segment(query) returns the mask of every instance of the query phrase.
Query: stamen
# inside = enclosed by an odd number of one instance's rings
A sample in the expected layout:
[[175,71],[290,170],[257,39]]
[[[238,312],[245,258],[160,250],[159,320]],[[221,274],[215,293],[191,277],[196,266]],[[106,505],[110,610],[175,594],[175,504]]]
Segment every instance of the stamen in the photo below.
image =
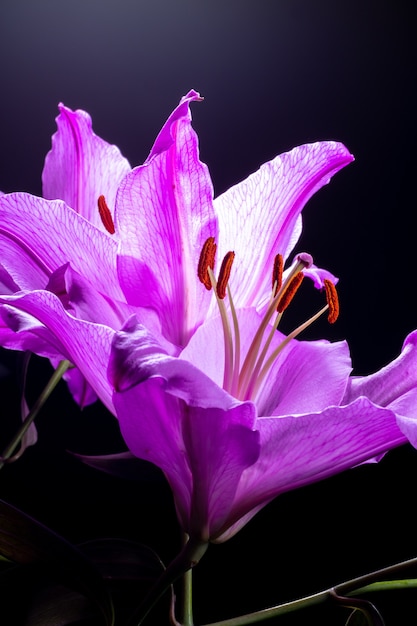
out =
[[273,295],[275,295],[280,289],[282,285],[283,270],[284,264],[283,257],[280,253],[275,256],[272,275],[272,285]]
[[231,292],[229,285],[227,285],[227,291],[229,304],[233,323],[235,344],[234,347],[234,354],[233,371],[231,389],[231,393],[236,396],[238,389],[239,380],[240,362],[241,343],[239,326],[235,307]]
[[[234,359],[233,341],[226,309],[225,302],[218,297],[217,292],[217,284],[212,269],[209,267],[207,271],[212,285],[219,308],[222,323],[224,340],[225,358],[223,384],[223,388],[230,392],[232,388],[234,377],[233,373]],[[240,344],[240,338],[239,340],[239,346]]]
[[291,332],[271,354],[258,375],[252,394],[254,397],[258,392],[260,387],[267,373],[280,353],[288,344],[292,339],[296,338],[299,334],[305,330],[321,316],[324,312],[328,310],[328,305],[326,305],[314,315]]
[[235,255],[234,251],[229,251],[225,256],[222,262],[217,282],[217,295],[220,300],[224,299],[226,295],[226,289],[230,276],[231,270]]
[[[312,264],[313,260],[310,254],[302,253],[296,256],[295,262],[288,275],[284,283],[279,291],[275,291],[258,329],[255,334],[246,355],[243,365],[239,374],[239,396],[248,399],[247,394],[248,388],[252,387],[253,379],[253,372],[258,371],[261,366],[273,337],[277,329],[283,313],[279,311],[271,330],[268,331],[269,335],[261,352],[264,334],[268,327],[269,323],[277,310],[277,305],[283,295],[286,299],[286,295],[287,288],[290,288],[294,278],[306,267]],[[296,287],[288,298],[286,306],[288,306],[297,289]],[[301,283],[302,279],[298,279]]]
[[215,257],[217,246],[214,237],[209,237],[205,242],[201,251],[198,266],[197,273],[199,280],[203,283],[207,290],[211,290],[212,286],[212,283],[209,276],[208,267],[212,270],[214,269]]
[[[291,303],[304,278],[303,269],[313,263],[310,255],[302,254],[297,256],[293,265],[288,271],[284,282],[283,277],[283,257],[279,254],[275,256],[272,277],[272,296],[248,349],[242,367],[240,365],[241,340],[237,314],[228,285],[235,256],[234,251],[229,251],[223,259],[217,282],[213,272],[215,256],[217,247],[214,238],[210,236],[205,243],[200,256],[197,273],[200,280],[208,289],[213,288],[219,309],[223,331],[224,351],[223,390],[242,400],[255,400],[264,381],[274,362],[287,345],[324,313],[328,310],[328,322],[335,323],[339,313],[339,305],[335,285],[329,280],[324,280],[327,304],[305,322],[297,327],[270,352],[271,345],[277,336],[276,332],[283,313]],[[228,296],[228,308],[225,300],[226,292]],[[272,324],[272,319],[275,314],[275,320]]]
[[103,224],[107,231],[111,234],[115,234],[115,229],[113,219],[109,208],[106,202],[104,195],[100,195],[98,199],[98,208],[101,219]]
[[326,296],[327,303],[329,308],[328,318],[328,322],[332,324],[338,319],[339,313],[339,303],[338,296],[335,285],[328,279],[324,279],[324,284]]
[[300,271],[289,281],[279,299],[277,305],[277,310],[280,314],[288,307],[294,297],[302,282],[305,275]]

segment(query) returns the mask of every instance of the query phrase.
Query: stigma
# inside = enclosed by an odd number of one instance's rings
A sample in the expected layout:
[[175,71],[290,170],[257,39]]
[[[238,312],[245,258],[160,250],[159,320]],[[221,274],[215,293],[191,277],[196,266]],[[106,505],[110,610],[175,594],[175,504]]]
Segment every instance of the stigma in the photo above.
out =
[[304,253],[298,255],[289,270],[284,274],[284,262],[282,254],[277,254],[273,262],[271,292],[270,299],[262,318],[245,355],[241,355],[240,334],[237,311],[234,305],[229,282],[231,278],[235,252],[230,250],[223,259],[216,279],[214,272],[215,259],[217,248],[214,238],[210,237],[203,246],[198,263],[197,274],[200,281],[208,290],[213,290],[219,310],[223,330],[225,359],[224,364],[223,388],[239,400],[255,400],[264,380],[276,359],[289,343],[326,312],[329,324],[335,323],[339,314],[339,303],[336,288],[333,282],[328,279],[323,280],[326,303],[322,308],[291,332],[275,348],[271,346],[283,314],[287,310],[300,288],[304,278],[303,271],[313,263],[311,255]]

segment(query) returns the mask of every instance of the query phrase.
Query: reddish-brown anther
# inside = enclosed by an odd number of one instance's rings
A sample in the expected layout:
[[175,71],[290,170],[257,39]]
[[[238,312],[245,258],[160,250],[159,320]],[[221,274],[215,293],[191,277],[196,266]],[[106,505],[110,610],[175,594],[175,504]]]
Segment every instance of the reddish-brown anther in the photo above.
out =
[[282,254],[278,254],[275,256],[272,275],[272,288],[274,291],[274,296],[278,292],[282,285],[283,270],[284,266],[284,262]]
[[338,296],[335,285],[328,279],[324,279],[324,284],[326,296],[327,303],[329,307],[328,322],[332,324],[338,319],[339,313],[339,301]]
[[219,299],[224,299],[226,295],[226,290],[228,282],[230,277],[231,269],[235,257],[235,253],[233,251],[229,251],[225,256],[222,262],[217,283],[217,295]]
[[98,199],[98,208],[101,219],[103,224],[107,231],[111,234],[115,234],[115,229],[113,219],[109,208],[106,202],[104,195],[100,195]]
[[215,257],[217,246],[214,237],[209,237],[205,242],[201,251],[197,271],[198,279],[203,283],[207,290],[211,290],[212,285],[208,271],[209,267],[212,271],[214,269]]
[[280,297],[277,304],[277,310],[280,314],[288,307],[294,297],[300,286],[304,278],[304,275],[301,271],[296,274],[293,277],[289,282],[284,291]]

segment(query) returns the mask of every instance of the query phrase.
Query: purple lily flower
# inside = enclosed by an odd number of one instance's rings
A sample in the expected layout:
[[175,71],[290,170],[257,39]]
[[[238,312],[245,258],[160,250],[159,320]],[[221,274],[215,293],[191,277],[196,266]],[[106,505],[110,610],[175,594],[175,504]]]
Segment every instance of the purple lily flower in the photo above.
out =
[[[43,174],[43,199],[22,192],[0,196],[0,345],[14,349],[29,349],[54,361],[68,357],[76,367],[67,373],[73,394],[82,405],[92,401],[98,389],[110,407],[110,388],[107,381],[98,383],[96,372],[87,372],[72,342],[70,349],[56,333],[54,318],[61,306],[70,329],[76,320],[118,331],[132,313],[159,339],[169,354],[178,354],[186,345],[200,325],[216,311],[209,293],[201,288],[195,269],[203,242],[215,236],[221,255],[233,246],[246,250],[235,262],[235,306],[264,306],[268,296],[267,278],[264,271],[279,250],[285,262],[299,238],[301,230],[301,211],[311,196],[353,158],[341,143],[319,142],[298,147],[263,165],[258,171],[214,200],[211,180],[206,166],[199,160],[197,136],[191,125],[190,103],[201,98],[197,92],[191,90],[181,101],[163,126],[145,163],[133,169],[115,147],[108,144],[93,133],[90,118],[84,111],[72,111],[61,104],[51,151],[46,158]],[[325,277],[332,278],[328,272],[312,266],[303,270],[321,288]],[[105,361],[101,353],[97,358],[100,363]]]

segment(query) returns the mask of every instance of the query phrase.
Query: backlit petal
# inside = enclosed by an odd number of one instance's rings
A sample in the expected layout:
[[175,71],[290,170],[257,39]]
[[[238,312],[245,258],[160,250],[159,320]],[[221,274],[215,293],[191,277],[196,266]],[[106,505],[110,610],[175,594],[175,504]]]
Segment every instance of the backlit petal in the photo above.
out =
[[[345,342],[330,343],[324,340],[307,342],[293,339],[278,356],[270,370],[256,397],[256,402],[259,415],[280,415],[290,413],[301,413],[321,410],[332,404],[339,404],[345,392],[351,370],[351,364],[348,347]],[[209,320],[199,327],[180,356],[199,367],[221,387],[223,382],[224,358],[224,342],[220,316]],[[238,310],[241,345],[241,367],[256,331],[260,325],[262,318],[254,309]],[[278,347],[286,337],[276,330],[268,354]],[[264,334],[267,338],[270,329]]]
[[236,256],[233,272],[233,295],[237,306],[257,305],[270,291],[270,274],[275,256],[278,252],[286,259],[294,247],[301,233],[301,212],[307,202],[313,194],[329,181],[334,174],[353,160],[352,156],[342,143],[330,142],[318,142],[297,147],[262,165],[259,170],[215,199],[214,203],[219,222],[219,258],[223,257],[227,250],[235,250]]
[[121,236],[118,266],[120,283],[129,303],[154,308],[160,316],[167,338],[179,345],[185,344],[196,324],[202,320],[208,307],[209,295],[197,279],[197,265],[201,249],[208,236],[217,236],[217,224],[212,205],[212,186],[207,167],[199,161],[197,136],[192,128],[189,104],[200,97],[194,92],[190,92],[173,112],[161,131],[145,164],[133,170],[121,183],[116,200],[116,229]]
[[386,366],[374,374],[363,377],[352,377],[343,402],[348,403],[360,396],[366,396],[378,405],[389,408],[396,413],[398,425],[414,447],[417,447],[417,330],[408,335],[405,341],[400,355]]
[[98,196],[104,195],[109,207],[113,213],[117,188],[124,175],[128,173],[131,168],[128,162],[121,154],[118,148],[104,141],[93,132],[91,118],[87,113],[81,110],[73,111],[60,103],[59,115],[56,119],[58,129],[52,138],[52,148],[46,157],[42,176],[43,186],[43,196],[48,199],[60,199],[103,231],[105,230],[100,218],[97,205]]
[[[19,335],[19,331],[33,332],[36,336],[39,328],[42,340],[50,342],[56,354],[60,354],[60,359],[67,359],[76,366],[109,410],[115,412],[111,399],[111,388],[107,378],[107,366],[110,354],[111,343],[114,331],[106,326],[83,321],[73,317],[64,309],[57,296],[47,291],[41,290],[22,295],[0,296],[0,304],[7,304],[10,311],[17,310],[15,321],[14,331]],[[18,318],[19,311],[25,313],[29,316],[33,316],[34,322],[30,327],[26,324],[19,327],[20,320]],[[42,330],[46,326],[47,332]]]
[[391,410],[378,407],[365,398],[360,398],[350,405],[343,407],[330,407],[320,413],[276,418],[260,418],[257,422],[261,437],[261,452],[258,462],[246,470],[242,477],[234,505],[234,525],[219,539],[224,540],[236,532],[251,517],[250,512],[256,513],[259,508],[281,493],[317,481],[355,466],[376,455],[404,443],[406,439],[397,426],[395,415]]
[[[237,403],[202,372],[186,361],[170,357],[162,353],[144,328],[135,325],[132,319],[125,331],[115,335],[110,376],[123,391],[115,393],[113,397],[122,433],[131,451],[140,458],[153,462],[163,470],[174,491],[178,513],[186,531],[207,540],[222,525],[229,514],[239,480],[244,469],[256,461],[259,451],[259,436],[253,429],[256,409],[252,403]],[[130,372],[125,368],[125,355],[130,364]],[[135,409],[142,406],[140,413]]]
[[69,262],[73,268],[92,282],[99,291],[119,300],[125,300],[117,281],[116,263],[117,242],[91,224],[61,201],[50,201],[25,193],[14,193],[0,196],[0,241],[2,252],[2,265],[9,275],[21,289],[31,290],[45,287],[51,275],[55,270]]

